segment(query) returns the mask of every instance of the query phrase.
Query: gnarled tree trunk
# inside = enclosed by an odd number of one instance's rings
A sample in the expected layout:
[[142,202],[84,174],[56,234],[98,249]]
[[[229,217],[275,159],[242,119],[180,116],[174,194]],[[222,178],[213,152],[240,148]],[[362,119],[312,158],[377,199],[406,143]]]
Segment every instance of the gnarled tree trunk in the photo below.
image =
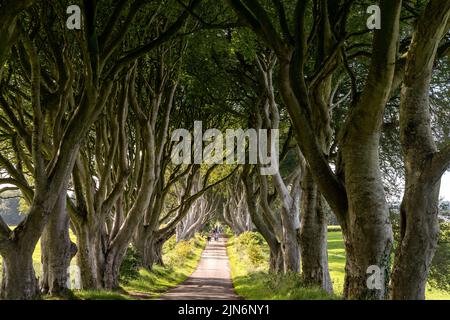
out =
[[159,235],[157,231],[151,232],[147,230],[146,231],[144,226],[140,226],[139,228],[144,228],[144,229],[136,235],[134,242],[135,247],[139,253],[142,265],[142,266],[148,270],[152,270],[152,269],[155,264],[158,265],[163,266],[164,264],[162,256],[162,248],[164,244],[175,232],[174,230],[165,236]]
[[16,300],[31,299],[35,297],[39,294],[39,288],[37,279],[34,272],[32,254],[35,247],[28,246],[25,248],[17,246],[12,246],[3,256],[3,269],[2,284],[0,290],[0,298],[7,300]]
[[124,256],[125,256],[128,244],[112,248],[106,253],[103,267],[101,271],[102,271],[103,288],[109,290],[115,289],[119,287],[119,283],[120,269]]
[[392,299],[425,299],[425,289],[431,262],[437,246],[439,232],[438,211],[440,179],[445,170],[450,164],[450,145],[438,152],[434,140],[431,128],[429,105],[429,92],[433,66],[440,40],[448,30],[450,15],[450,1],[431,0],[420,18],[413,36],[407,58],[404,82],[401,93],[400,120],[401,141],[405,162],[405,191],[401,207],[401,222],[400,239],[396,255],[392,278]]
[[302,277],[306,285],[318,286],[331,293],[333,290],[331,279],[328,268],[327,239],[327,223],[325,214],[323,208],[323,200],[308,169],[302,180],[302,207],[301,216],[300,243],[302,255]]
[[83,225],[75,225],[78,249],[77,258],[77,266],[79,267],[80,271],[81,289],[86,290],[98,289],[101,288],[101,283],[98,271],[100,263],[98,260],[102,256],[99,248],[101,245],[101,236],[95,232],[93,228],[86,226],[87,222],[82,222]]
[[247,205],[250,216],[257,229],[266,241],[269,247],[270,251],[269,272],[276,273],[283,272],[284,267],[283,254],[281,244],[271,223],[265,219],[262,213],[262,209],[258,210],[255,199],[255,192],[254,177],[256,168],[255,166],[251,172],[250,165],[244,165],[244,168],[241,174],[240,178],[244,187],[244,192]]
[[[367,285],[367,268],[376,264],[381,270],[381,277],[387,281],[389,268],[389,258],[392,241],[392,234],[378,162],[378,149],[380,132],[384,108],[388,99],[393,79],[397,48],[401,1],[380,0],[382,30],[374,31],[373,52],[370,69],[364,89],[358,100],[354,97],[355,101],[339,141],[339,145],[343,163],[337,166],[337,175],[330,167],[329,160],[323,152],[321,142],[315,131],[312,110],[313,105],[309,96],[312,83],[334,70],[326,65],[318,70],[318,77],[306,83],[305,67],[308,61],[308,37],[306,31],[306,16],[308,12],[308,2],[298,0],[294,17],[296,34],[291,41],[286,41],[286,35],[290,32],[284,24],[283,35],[279,33],[262,5],[257,1],[246,1],[246,7],[238,0],[227,0],[230,5],[243,21],[275,51],[279,61],[279,82],[281,94],[286,105],[295,130],[298,143],[314,178],[321,192],[341,222],[347,251],[346,283],[344,293],[347,298],[357,299],[374,298],[384,298],[386,294],[386,282],[378,289],[370,289]],[[331,20],[327,10],[322,10],[321,19]],[[329,3],[323,0],[322,5]]]
[[67,284],[69,277],[69,268],[71,260],[75,255],[77,250],[76,245],[70,240],[69,233],[69,218],[66,209],[66,195],[65,191],[59,198],[52,214],[45,228],[41,239],[42,263],[41,292],[51,294],[66,294],[68,289]]

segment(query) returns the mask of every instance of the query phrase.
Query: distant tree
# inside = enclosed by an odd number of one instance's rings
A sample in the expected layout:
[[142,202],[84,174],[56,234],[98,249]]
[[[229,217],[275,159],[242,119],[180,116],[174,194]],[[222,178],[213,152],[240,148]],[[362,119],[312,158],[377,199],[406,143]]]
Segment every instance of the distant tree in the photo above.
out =
[[450,210],[450,201],[445,201],[441,199],[439,206],[439,210],[443,211],[447,211]]

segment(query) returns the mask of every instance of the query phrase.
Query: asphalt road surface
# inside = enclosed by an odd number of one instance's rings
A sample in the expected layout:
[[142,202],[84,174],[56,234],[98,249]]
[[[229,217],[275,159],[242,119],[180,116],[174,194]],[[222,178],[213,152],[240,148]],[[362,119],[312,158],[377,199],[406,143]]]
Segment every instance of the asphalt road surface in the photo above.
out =
[[211,240],[207,245],[202,255],[198,266],[194,273],[185,281],[176,287],[170,290],[159,298],[162,300],[235,300],[239,299],[234,290],[231,279],[229,262],[225,247],[226,239],[222,238],[217,241]]

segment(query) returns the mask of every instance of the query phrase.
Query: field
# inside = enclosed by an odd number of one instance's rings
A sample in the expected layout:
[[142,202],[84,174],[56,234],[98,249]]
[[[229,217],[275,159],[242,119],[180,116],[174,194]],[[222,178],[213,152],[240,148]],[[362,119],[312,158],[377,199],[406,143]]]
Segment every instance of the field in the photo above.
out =
[[[233,280],[237,293],[247,299],[253,300],[258,299],[266,299],[270,300],[275,299],[337,299],[342,295],[345,271],[345,252],[341,231],[330,231],[328,234],[328,246],[329,268],[335,295],[329,295],[319,290],[302,288],[300,277],[295,275],[281,276],[275,276],[267,273],[268,267],[267,259],[268,257],[268,249],[266,245],[262,247],[263,254],[261,262],[257,263],[256,259],[253,264],[250,259],[246,254],[242,254],[242,247],[236,252],[235,238],[230,240],[228,251],[230,259]],[[450,299],[450,293],[428,287],[426,295],[426,299],[433,300],[446,300]]]

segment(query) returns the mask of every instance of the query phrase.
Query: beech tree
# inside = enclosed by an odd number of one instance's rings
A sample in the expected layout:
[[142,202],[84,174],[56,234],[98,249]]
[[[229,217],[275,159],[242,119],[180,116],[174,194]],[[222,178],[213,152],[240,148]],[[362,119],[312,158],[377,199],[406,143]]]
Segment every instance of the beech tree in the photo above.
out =
[[[68,1],[0,1],[0,194],[20,196],[28,208],[24,221],[13,229],[0,216],[0,254],[3,260],[0,299],[32,299],[40,294],[69,295],[67,271],[74,256],[80,271],[82,289],[112,290],[120,286],[120,268],[130,247],[138,254],[140,266],[151,271],[155,264],[163,265],[163,244],[169,239],[188,240],[218,218],[223,220],[236,235],[248,231],[260,232],[270,249],[269,273],[296,273],[305,285],[333,292],[328,266],[326,213],[330,207],[342,229],[346,254],[344,299],[424,299],[427,280],[439,236],[439,191],[442,174],[450,168],[448,59],[450,48],[450,2],[439,0],[379,0],[381,29],[371,29],[366,25],[368,0],[253,0],[81,1],[81,30],[66,27]],[[226,165],[194,162],[177,164],[172,160],[178,144],[170,137],[178,129],[193,130],[194,122],[201,120],[204,128],[269,130],[268,142],[280,140],[279,150],[267,150],[271,155],[279,151],[278,171],[263,175],[264,164],[235,161]],[[391,225],[401,197],[400,227],[393,264],[393,234]],[[42,272],[33,269],[32,255],[40,240]],[[369,270],[376,270],[380,287],[367,285]],[[250,138],[238,147],[223,151],[223,160],[237,148],[252,149]],[[191,160],[198,150],[190,144]],[[76,236],[76,245],[69,238],[70,231]]]
[[277,31],[270,16],[259,1],[247,1],[231,0],[227,1],[237,14],[255,33],[273,49],[279,60],[279,82],[282,95],[292,120],[298,143],[316,183],[339,219],[343,231],[346,248],[346,275],[344,296],[348,298],[383,298],[387,292],[387,281],[381,290],[370,290],[366,285],[366,271],[371,264],[381,267],[383,279],[387,279],[389,272],[389,259],[392,243],[392,235],[379,167],[378,152],[380,130],[383,117],[383,111],[388,99],[393,79],[399,28],[401,1],[380,1],[380,7],[382,12],[381,21],[383,29],[374,31],[372,63],[364,88],[354,105],[339,138],[341,160],[334,173],[329,164],[320,137],[314,126],[321,122],[326,126],[329,115],[328,111],[320,111],[311,98],[311,90],[317,80],[329,74],[332,63],[341,53],[342,39],[338,38],[345,29],[345,22],[351,2],[321,2],[320,16],[324,24],[320,35],[335,38],[332,53],[324,54],[326,63],[321,64],[311,77],[305,80],[305,67],[308,56],[309,40],[306,27],[306,17],[308,10],[308,1],[299,1],[295,4],[294,21],[292,28],[287,24],[285,8],[280,2],[274,2],[278,19],[282,32]]
[[185,240],[189,240],[194,237],[196,233],[200,232],[206,224],[214,218],[217,212],[218,206],[218,194],[211,194],[211,192],[207,192],[207,193],[194,202],[190,208],[184,219],[183,219],[177,224],[176,229],[176,237],[177,241]]
[[430,84],[436,57],[441,40],[450,29],[450,3],[430,0],[417,23],[406,58],[405,73],[401,91],[400,114],[400,135],[405,164],[405,190],[400,211],[401,224],[400,241],[396,255],[392,278],[392,299],[424,299],[426,282],[437,243],[439,231],[438,214],[440,178],[450,165],[450,144],[444,145],[439,151],[436,145],[431,126],[430,115]]
[[31,0],[17,1],[11,0],[13,1],[2,1],[0,4],[1,13],[0,14],[0,20],[2,23],[0,26],[0,78],[1,78],[5,63],[8,59],[10,52],[11,48],[14,44],[18,36],[19,31],[17,26],[17,22],[18,18],[21,13],[36,1]]
[[[35,45],[39,38],[30,38],[27,31],[23,29],[20,44],[25,48],[29,66],[29,76],[32,117],[32,132],[26,132],[16,114],[9,112],[10,120],[18,132],[22,132],[22,138],[27,144],[33,160],[33,177],[35,182],[33,198],[26,220],[13,230],[1,223],[1,239],[0,251],[4,261],[4,269],[1,296],[8,299],[30,299],[38,293],[38,287],[32,264],[32,254],[35,246],[40,237],[58,199],[64,197],[80,146],[88,131],[102,111],[114,86],[114,80],[119,73],[138,58],[168,40],[182,27],[188,16],[188,11],[184,10],[172,24],[160,36],[121,55],[114,54],[122,43],[139,9],[144,6],[144,2],[135,2],[131,5],[126,1],[122,1],[106,21],[103,31],[97,30],[97,3],[86,1],[83,6],[84,20],[83,31],[75,36],[81,58],[69,57],[65,60],[57,60],[59,85],[56,89],[58,107],[62,116],[58,118],[62,126],[53,126],[53,130],[61,129],[52,136],[58,137],[52,153],[47,154],[44,145],[44,133],[50,128],[43,111],[47,107],[41,100],[43,78],[47,80],[47,72],[41,70],[42,58]],[[76,90],[74,70],[66,66],[78,62],[82,64],[83,78],[80,85]],[[74,107],[68,110],[66,104],[73,100]],[[126,17],[122,24],[117,23],[122,15]],[[3,102],[2,108],[8,115],[8,109]],[[59,17],[65,16],[55,8],[56,13],[60,13]],[[17,185],[23,185],[15,178]],[[64,57],[59,53],[58,58]]]
[[226,185],[226,199],[223,205],[223,217],[226,222],[234,233],[236,236],[244,232],[252,230],[252,220],[249,211],[245,192],[244,187],[240,180],[239,176],[235,175],[229,181]]

